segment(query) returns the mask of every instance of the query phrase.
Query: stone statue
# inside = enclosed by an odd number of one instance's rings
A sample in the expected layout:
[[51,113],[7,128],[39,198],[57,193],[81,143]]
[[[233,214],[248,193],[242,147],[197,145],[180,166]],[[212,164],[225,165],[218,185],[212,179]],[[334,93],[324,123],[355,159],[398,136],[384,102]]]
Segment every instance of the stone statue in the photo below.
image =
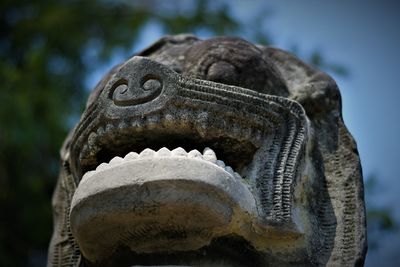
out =
[[329,76],[304,63],[289,53],[275,48],[253,45],[239,38],[223,37],[201,40],[191,35],[166,36],[110,71],[99,83],[91,94],[81,120],[68,136],[61,150],[62,167],[53,200],[55,227],[49,250],[48,266],[156,266],[167,265],[190,266],[362,266],[366,252],[366,226],[362,175],[356,144],[343,123],[340,94],[336,84]]

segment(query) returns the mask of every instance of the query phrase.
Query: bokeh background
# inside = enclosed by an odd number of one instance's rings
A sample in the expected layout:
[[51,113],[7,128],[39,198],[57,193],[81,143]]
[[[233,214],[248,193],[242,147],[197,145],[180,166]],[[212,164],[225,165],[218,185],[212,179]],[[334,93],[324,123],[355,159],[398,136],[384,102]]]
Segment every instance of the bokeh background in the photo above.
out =
[[16,0],[1,0],[0,5],[0,240],[0,266],[45,266],[48,243],[52,232],[51,197],[58,173],[58,151],[68,131],[78,120],[89,92],[107,70],[153,42],[163,35],[190,32],[204,38],[219,35],[236,35],[255,43],[274,46],[291,51],[307,62],[317,66],[334,77],[342,91],[344,120],[357,141],[363,167],[367,204],[369,249],[365,266],[400,266],[400,182],[399,171],[400,131],[399,106],[400,93],[398,79],[400,75],[400,5],[393,1],[358,1],[278,0],[270,1],[242,0],[203,1],[191,0],[172,1],[152,0],[143,1],[75,0],[44,0],[38,1]]

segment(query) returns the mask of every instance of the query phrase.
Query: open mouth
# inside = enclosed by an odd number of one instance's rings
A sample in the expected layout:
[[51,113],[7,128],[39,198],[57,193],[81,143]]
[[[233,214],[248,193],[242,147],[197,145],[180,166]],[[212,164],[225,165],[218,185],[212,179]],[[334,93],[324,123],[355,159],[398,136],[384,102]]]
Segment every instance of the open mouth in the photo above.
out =
[[[234,243],[240,252],[234,250],[223,254],[227,262],[235,259],[234,255],[246,255],[264,244],[257,243],[260,235],[270,235],[274,231],[267,227],[254,235],[254,228],[269,221],[290,222],[291,214],[291,204],[290,193],[301,165],[306,139],[306,123],[304,112],[299,104],[283,98],[265,95],[247,89],[183,77],[164,66],[145,58],[135,57],[124,65],[105,87],[94,105],[88,108],[76,130],[71,145],[71,162],[73,173],[80,182],[71,204],[71,227],[84,256],[90,261],[103,264],[111,259],[127,258],[128,265],[133,263],[138,264],[195,264],[195,258],[204,257],[204,251],[216,250],[221,240]],[[169,262],[169,256],[178,253],[183,260],[189,254],[192,260],[178,263]],[[150,254],[166,260],[152,261],[147,258]],[[115,256],[127,250],[123,257]],[[287,236],[293,236],[293,230]]]
[[[226,123],[219,125],[222,121],[207,115],[208,123],[206,128],[203,120],[200,125],[181,117],[172,120],[166,115],[156,123],[150,123],[146,119],[141,125],[134,121],[129,125],[120,122],[116,127],[106,126],[90,136],[86,147],[80,155],[83,176],[72,203],[71,222],[86,257],[92,262],[99,262],[102,266],[106,264],[100,255],[108,255],[107,260],[113,259],[109,266],[125,266],[114,261],[126,258],[126,263],[178,264],[169,259],[180,258],[184,264],[196,264],[195,259],[210,258],[220,241],[237,243],[236,249],[242,252],[224,250],[223,258],[225,262],[232,261],[242,254],[253,253],[252,246],[241,237],[231,233],[235,221],[249,222],[250,217],[247,213],[256,214],[255,201],[249,185],[252,181],[248,176],[248,169],[257,150],[262,144],[263,137],[260,130],[236,125],[237,129],[228,131]],[[186,111],[184,113],[204,118],[205,112]],[[155,250],[158,254],[157,261],[146,255],[154,254]],[[110,208],[104,202],[117,203]],[[99,232],[102,237],[103,243],[98,241]],[[84,151],[98,151],[86,155]],[[171,253],[180,256],[174,258]],[[238,238],[243,241],[235,242]]]
[[179,112],[164,112],[167,114],[155,114],[147,118],[139,118],[130,122],[123,121],[115,123],[109,123],[104,126],[100,126],[97,130],[89,135],[88,142],[84,147],[79,156],[80,160],[80,172],[83,174],[88,171],[94,169],[102,163],[106,163],[117,156],[123,157],[130,152],[140,153],[147,148],[156,151],[164,147],[170,150],[181,147],[187,151],[195,150],[202,151],[207,147],[211,148],[218,157],[218,159],[223,161],[246,177],[245,168],[252,160],[256,150],[260,147],[264,136],[260,129],[251,127],[250,125],[231,124],[216,114],[203,111],[187,110],[182,110],[178,116],[173,118],[171,114],[175,114]]

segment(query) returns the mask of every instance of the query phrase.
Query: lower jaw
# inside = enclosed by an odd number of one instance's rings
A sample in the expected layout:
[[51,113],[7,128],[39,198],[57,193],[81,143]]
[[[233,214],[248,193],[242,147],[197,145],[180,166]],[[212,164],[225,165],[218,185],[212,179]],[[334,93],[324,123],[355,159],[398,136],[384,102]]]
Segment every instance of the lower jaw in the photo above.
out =
[[[237,174],[219,165],[203,159],[186,157],[181,155],[160,157],[140,157],[134,160],[122,161],[84,176],[77,189],[72,200],[70,218],[72,231],[84,257],[91,263],[102,263],[98,266],[106,266],[105,262],[126,258],[126,264],[150,264],[156,258],[155,264],[174,264],[173,259],[188,259],[182,264],[193,264],[197,266],[203,261],[230,261],[229,253],[223,257],[211,254],[214,249],[206,249],[222,242],[218,240],[232,240],[228,236],[236,236],[242,238],[252,225],[251,220],[257,217],[257,212],[255,200],[248,187]],[[218,245],[228,251],[229,246]],[[112,262],[109,266],[121,266]]]
[[136,266],[184,266],[196,266],[207,267],[211,266],[226,267],[244,267],[253,266],[251,267],[264,266],[262,256],[245,240],[238,236],[230,235],[213,239],[210,244],[195,251],[159,253],[138,253],[132,252],[130,248],[125,246],[121,246],[116,250],[112,256],[101,262],[96,263],[86,262],[86,266],[95,267],[101,266],[106,267],[117,266],[121,267]]

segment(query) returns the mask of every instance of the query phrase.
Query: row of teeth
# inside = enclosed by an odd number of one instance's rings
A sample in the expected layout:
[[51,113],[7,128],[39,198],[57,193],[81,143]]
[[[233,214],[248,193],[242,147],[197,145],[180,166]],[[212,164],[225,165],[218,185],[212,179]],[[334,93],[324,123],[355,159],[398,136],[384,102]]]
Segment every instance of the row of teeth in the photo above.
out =
[[105,170],[125,162],[140,159],[163,157],[184,157],[202,160],[208,161],[220,167],[229,173],[237,179],[242,179],[238,173],[233,171],[233,170],[230,166],[226,166],[222,160],[218,160],[215,153],[212,149],[208,148],[204,149],[203,153],[201,153],[197,150],[191,150],[190,152],[186,152],[183,148],[179,147],[171,151],[167,148],[163,147],[157,151],[147,148],[143,150],[140,154],[133,152],[128,153],[124,158],[117,156],[111,159],[109,163],[102,163],[97,167],[95,171],[91,171],[87,172],[84,176],[89,176],[95,172]]
[[[241,125],[232,121],[223,119],[218,117],[215,117],[207,112],[201,112],[196,115],[191,114],[192,112],[186,110],[176,113],[181,116],[171,113],[169,113],[163,116],[158,114],[153,114],[145,117],[145,119],[135,119],[131,121],[122,121],[118,123],[109,123],[106,125],[100,127],[95,131],[90,133],[88,137],[87,143],[82,152],[86,150],[91,151],[98,145],[103,145],[97,141],[99,141],[99,137],[102,137],[105,133],[109,133],[115,131],[127,131],[131,126],[138,132],[146,128],[149,129],[156,128],[162,126],[169,127],[172,125],[176,125],[181,124],[187,126],[191,124],[201,136],[209,134],[209,128],[217,129],[233,138],[241,140],[248,140],[255,144],[260,144],[263,139],[263,133],[259,127]],[[265,124],[262,128],[266,128]]]

